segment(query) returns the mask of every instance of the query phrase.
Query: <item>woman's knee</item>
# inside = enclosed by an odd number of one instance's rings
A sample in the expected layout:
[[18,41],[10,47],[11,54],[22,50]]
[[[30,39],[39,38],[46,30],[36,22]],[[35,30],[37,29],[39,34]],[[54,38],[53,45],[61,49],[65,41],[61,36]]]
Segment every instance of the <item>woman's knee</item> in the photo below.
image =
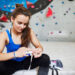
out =
[[41,66],[44,66],[42,67],[46,66],[45,67],[48,66],[49,66],[50,62],[50,57],[46,54],[42,54],[41,59]]

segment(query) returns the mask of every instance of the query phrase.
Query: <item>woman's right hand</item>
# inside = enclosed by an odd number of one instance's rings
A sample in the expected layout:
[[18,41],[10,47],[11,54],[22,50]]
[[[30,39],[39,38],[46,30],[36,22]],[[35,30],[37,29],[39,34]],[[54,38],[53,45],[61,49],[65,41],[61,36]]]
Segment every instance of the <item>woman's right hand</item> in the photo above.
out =
[[[27,58],[28,54],[27,56],[26,51],[28,51],[28,48],[24,47],[20,47],[16,52],[15,50],[15,56],[18,57],[22,57],[26,56]],[[32,50],[31,48],[30,50]]]

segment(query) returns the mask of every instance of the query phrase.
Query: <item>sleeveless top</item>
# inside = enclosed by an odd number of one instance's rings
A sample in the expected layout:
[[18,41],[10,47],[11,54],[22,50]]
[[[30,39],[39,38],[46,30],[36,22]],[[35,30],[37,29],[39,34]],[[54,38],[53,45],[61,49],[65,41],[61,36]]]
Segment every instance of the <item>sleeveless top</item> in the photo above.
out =
[[[10,33],[9,30],[6,30],[9,40],[9,42],[6,46],[7,50],[7,53],[13,52],[18,50],[21,46],[20,44],[15,44],[13,41]],[[25,59],[27,57],[23,56],[25,57],[17,57],[9,60],[21,61]]]

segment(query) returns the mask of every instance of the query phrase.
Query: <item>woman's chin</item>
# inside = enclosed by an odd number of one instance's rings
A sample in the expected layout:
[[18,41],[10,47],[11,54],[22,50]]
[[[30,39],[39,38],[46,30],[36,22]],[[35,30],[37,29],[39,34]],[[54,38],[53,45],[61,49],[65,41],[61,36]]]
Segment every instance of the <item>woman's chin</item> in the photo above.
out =
[[23,30],[18,30],[19,33],[23,32],[21,31]]

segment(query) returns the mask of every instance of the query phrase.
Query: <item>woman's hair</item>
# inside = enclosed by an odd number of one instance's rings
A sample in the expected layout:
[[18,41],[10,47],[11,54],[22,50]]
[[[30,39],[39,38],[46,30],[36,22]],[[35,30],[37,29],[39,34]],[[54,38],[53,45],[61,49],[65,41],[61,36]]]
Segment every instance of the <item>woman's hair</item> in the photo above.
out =
[[[28,24],[27,24],[25,29],[22,31],[21,42],[21,46],[23,46],[28,47],[28,46],[30,42],[30,34],[29,21]],[[18,15],[22,14],[29,17],[30,20],[31,15],[30,11],[25,8],[26,7],[20,6],[19,7],[15,7],[17,8],[12,12],[12,16],[14,20]]]
[[23,7],[23,4],[17,4],[15,5],[17,9],[18,6],[19,7]]

